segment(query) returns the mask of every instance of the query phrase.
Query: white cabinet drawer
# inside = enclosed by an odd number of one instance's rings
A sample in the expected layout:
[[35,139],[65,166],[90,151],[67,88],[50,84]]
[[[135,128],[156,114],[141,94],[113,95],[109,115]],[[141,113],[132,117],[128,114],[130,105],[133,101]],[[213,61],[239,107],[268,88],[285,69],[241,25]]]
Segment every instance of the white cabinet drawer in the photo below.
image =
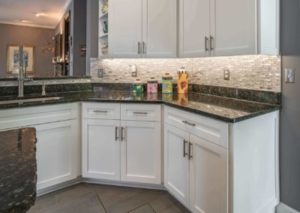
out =
[[219,121],[209,118],[192,113],[187,112],[169,107],[165,107],[164,113],[165,115],[164,119],[167,124],[177,127],[206,140],[226,148],[228,147],[229,128],[229,124],[224,122]]
[[75,119],[79,117],[79,103],[73,103],[71,104],[61,104],[45,106],[27,107],[21,108],[8,109],[0,110],[0,130],[7,129],[17,128],[21,127],[35,125],[60,121],[69,120]]
[[84,118],[103,119],[111,119],[116,120],[120,119],[120,104],[102,103],[83,103],[82,106],[82,117]]
[[121,119],[131,121],[129,120],[136,121],[160,121],[161,119],[161,105],[147,104],[122,104],[121,107]]

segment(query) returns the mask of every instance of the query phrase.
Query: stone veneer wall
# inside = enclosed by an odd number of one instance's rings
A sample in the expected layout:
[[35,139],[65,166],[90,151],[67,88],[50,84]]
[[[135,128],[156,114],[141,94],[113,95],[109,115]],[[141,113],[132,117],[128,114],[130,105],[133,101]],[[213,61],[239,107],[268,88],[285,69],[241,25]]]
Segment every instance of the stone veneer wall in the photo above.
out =
[[[180,67],[184,66],[190,74],[190,83],[217,86],[238,88],[242,89],[263,90],[278,92],[281,91],[281,64],[279,56],[252,55],[250,56],[214,57],[200,58],[176,59],[106,59],[102,60],[98,59],[91,59],[91,75],[94,82],[117,83],[130,83],[134,82],[136,78],[131,76],[131,72],[130,65],[135,64],[138,70],[138,78],[145,82],[150,78],[154,77],[159,81],[164,73],[169,72],[174,78]],[[230,69],[231,80],[224,80],[224,69]],[[98,78],[98,70],[102,65],[104,69],[104,74],[103,78]]]

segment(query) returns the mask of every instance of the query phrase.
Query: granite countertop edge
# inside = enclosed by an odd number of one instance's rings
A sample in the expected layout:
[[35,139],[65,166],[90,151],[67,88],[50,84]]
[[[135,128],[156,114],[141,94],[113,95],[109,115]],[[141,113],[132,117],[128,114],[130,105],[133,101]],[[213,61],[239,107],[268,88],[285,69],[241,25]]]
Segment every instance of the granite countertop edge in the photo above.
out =
[[[65,93],[49,94],[45,97],[61,97],[63,99],[40,102],[33,102],[22,104],[6,104],[0,105],[0,110],[29,107],[41,106],[59,104],[82,102],[117,103],[145,104],[162,104],[189,112],[194,113],[228,123],[235,123],[266,114],[279,110],[280,110],[281,106],[279,105],[275,105],[260,103],[256,104],[261,104],[269,106],[265,109],[258,110],[254,112],[249,112],[249,114],[233,118],[228,116],[219,115],[211,112],[207,112],[197,108],[181,105],[180,104],[160,99],[154,100],[129,100],[117,98],[114,99],[110,98],[101,98],[85,96],[85,92],[77,92],[75,93]],[[6,97],[10,100],[14,100],[18,98],[14,97]],[[253,104],[255,102],[247,101],[242,102],[248,102]],[[89,94],[93,94],[95,92],[89,92]],[[225,99],[230,100],[230,97]],[[71,95],[73,97],[68,97]],[[31,96],[27,98],[32,98]]]

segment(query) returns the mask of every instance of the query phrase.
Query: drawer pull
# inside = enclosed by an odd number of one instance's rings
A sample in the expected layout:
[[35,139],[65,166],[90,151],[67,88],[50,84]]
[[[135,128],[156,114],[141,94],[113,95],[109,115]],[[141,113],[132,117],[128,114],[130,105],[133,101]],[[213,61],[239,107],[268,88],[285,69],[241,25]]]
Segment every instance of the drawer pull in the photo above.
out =
[[149,113],[145,112],[133,112],[134,114],[139,115],[147,115]]
[[193,158],[192,153],[192,148],[193,144],[191,143],[189,143],[189,154],[188,152],[189,160],[191,160]]
[[104,114],[108,113],[108,111],[102,110],[94,110],[94,113],[106,113]]
[[189,121],[182,121],[183,123],[193,127],[197,126],[196,125],[196,124],[188,122]]
[[115,141],[118,141],[119,140],[119,136],[118,131],[119,133],[119,127],[115,127]]
[[188,154],[186,152],[186,144],[188,144],[188,141],[184,140],[183,141],[183,157],[185,158]]

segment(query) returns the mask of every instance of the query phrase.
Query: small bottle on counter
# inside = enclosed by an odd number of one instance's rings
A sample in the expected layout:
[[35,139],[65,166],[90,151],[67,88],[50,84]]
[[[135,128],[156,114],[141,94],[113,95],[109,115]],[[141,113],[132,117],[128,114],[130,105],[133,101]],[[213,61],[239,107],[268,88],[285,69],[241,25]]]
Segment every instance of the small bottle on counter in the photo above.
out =
[[182,67],[181,68],[178,72],[177,86],[178,94],[187,94],[188,92],[188,74],[185,69],[186,68]]
[[150,94],[154,94],[158,92],[158,81],[154,79],[156,78],[152,77],[151,78],[151,79],[147,81],[147,93]]
[[173,93],[173,78],[169,73],[165,73],[165,74],[162,78],[162,93],[166,94],[170,94]]
[[144,92],[144,87],[140,79],[136,79],[133,85],[133,93],[136,94],[140,94]]

